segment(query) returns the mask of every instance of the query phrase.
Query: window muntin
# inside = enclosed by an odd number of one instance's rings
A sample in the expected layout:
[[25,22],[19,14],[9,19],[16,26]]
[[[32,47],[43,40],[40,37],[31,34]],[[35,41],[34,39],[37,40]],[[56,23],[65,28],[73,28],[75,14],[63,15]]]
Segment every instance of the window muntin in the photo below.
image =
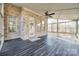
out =
[[[59,33],[71,33],[74,34],[76,32],[76,22],[71,20],[62,20],[62,19],[60,19],[58,20],[58,29],[57,29],[57,20],[55,19],[55,20],[54,19],[48,19],[48,20],[51,20],[48,24],[52,24],[50,25],[51,28],[49,30],[51,30],[51,32],[57,32],[57,30],[58,30]],[[52,22],[51,21],[52,21]],[[51,23],[50,23],[51,22]]]
[[17,22],[18,18],[15,16],[8,16],[8,31],[11,32],[17,32]]

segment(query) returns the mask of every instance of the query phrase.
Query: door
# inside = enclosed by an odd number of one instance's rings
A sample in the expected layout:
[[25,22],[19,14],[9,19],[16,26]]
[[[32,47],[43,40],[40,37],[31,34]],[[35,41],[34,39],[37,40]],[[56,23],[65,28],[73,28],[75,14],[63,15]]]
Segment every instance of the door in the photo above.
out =
[[31,38],[35,37],[35,21],[33,17],[29,17],[29,38]]

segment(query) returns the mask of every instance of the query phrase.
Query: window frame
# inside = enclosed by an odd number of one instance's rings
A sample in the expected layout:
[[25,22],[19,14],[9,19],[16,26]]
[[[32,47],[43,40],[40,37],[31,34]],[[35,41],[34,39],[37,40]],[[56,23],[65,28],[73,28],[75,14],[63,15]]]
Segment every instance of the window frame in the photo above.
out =
[[[9,16],[7,17],[8,21],[7,24],[8,22],[8,32],[11,33],[17,33],[18,27],[18,23],[17,25],[18,21],[18,16]],[[9,31],[10,27],[9,29],[10,25],[10,21],[14,21],[15,23],[16,24],[12,26],[15,27],[15,31]],[[12,19],[11,20],[11,18],[12,18]]]

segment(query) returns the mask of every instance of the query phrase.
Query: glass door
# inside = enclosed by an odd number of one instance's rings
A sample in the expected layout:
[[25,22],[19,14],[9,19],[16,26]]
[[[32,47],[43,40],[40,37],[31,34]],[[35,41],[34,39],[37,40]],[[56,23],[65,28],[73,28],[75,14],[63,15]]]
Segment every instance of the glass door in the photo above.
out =
[[35,37],[35,21],[33,17],[29,17],[29,38],[31,38]]

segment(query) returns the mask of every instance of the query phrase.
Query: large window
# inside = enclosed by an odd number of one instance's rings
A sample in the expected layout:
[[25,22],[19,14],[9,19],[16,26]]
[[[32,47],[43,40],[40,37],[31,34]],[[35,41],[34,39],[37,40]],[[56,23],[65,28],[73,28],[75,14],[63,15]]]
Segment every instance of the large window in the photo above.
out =
[[58,22],[58,30],[57,28],[57,20],[55,19],[50,19],[53,21],[50,21],[48,26],[49,26],[50,29],[48,29],[52,32],[57,32],[58,31],[58,33],[68,33],[75,34],[76,32],[76,21],[68,20],[63,20],[59,19]]
[[8,16],[8,31],[11,32],[17,32],[17,17],[15,16]]

